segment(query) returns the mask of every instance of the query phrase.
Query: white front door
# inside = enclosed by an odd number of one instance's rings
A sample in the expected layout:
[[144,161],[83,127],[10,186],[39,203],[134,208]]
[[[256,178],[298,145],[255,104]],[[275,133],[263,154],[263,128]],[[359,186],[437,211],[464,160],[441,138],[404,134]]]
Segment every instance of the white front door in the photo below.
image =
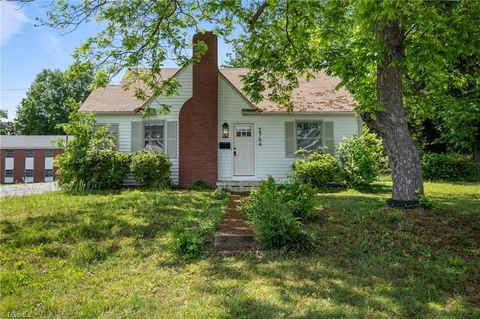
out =
[[255,165],[254,142],[254,128],[253,124],[234,124],[234,176],[247,176],[255,174]]

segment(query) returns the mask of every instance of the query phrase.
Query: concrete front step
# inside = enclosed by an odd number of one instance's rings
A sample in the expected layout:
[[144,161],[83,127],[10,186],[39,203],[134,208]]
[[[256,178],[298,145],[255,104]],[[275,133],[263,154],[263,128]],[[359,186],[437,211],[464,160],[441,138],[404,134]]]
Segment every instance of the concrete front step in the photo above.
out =
[[259,182],[257,181],[218,181],[217,183],[217,187],[222,188],[228,189],[230,191],[236,193],[245,193],[249,192],[253,189],[257,189],[259,186]]
[[217,234],[215,237],[214,246],[218,249],[244,249],[255,248],[256,244],[253,235],[226,234]]

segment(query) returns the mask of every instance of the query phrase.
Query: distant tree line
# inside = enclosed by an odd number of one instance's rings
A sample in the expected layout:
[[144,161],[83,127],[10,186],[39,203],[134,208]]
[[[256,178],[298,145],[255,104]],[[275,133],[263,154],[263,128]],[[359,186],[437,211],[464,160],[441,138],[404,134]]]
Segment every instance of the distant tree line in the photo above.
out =
[[70,69],[63,71],[56,69],[44,69],[38,74],[17,108],[16,117],[13,121],[5,121],[8,117],[8,112],[2,108],[0,115],[1,120],[0,135],[57,135],[65,134],[63,128],[57,125],[67,122],[71,112],[76,110],[81,103],[87,98],[91,91],[91,85],[94,79],[92,67],[88,66],[78,71],[78,67],[74,72]]

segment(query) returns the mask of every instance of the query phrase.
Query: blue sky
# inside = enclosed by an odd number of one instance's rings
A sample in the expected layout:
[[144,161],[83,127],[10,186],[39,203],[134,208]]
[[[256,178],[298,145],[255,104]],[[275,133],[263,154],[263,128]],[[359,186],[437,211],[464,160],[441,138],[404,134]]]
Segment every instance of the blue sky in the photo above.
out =
[[[16,109],[20,102],[25,96],[27,90],[37,74],[44,68],[58,69],[65,70],[73,61],[71,56],[75,48],[81,44],[87,37],[96,33],[101,30],[101,26],[94,23],[80,26],[75,32],[64,35],[60,31],[43,26],[35,27],[35,18],[44,16],[46,12],[45,6],[49,5],[50,1],[35,1],[20,8],[18,4],[5,1],[0,1],[1,18],[0,35],[0,82],[1,86],[0,97],[0,107],[8,110],[9,120],[15,117]],[[219,39],[219,64],[223,63],[230,46]],[[176,66],[171,62],[166,62],[165,66]]]

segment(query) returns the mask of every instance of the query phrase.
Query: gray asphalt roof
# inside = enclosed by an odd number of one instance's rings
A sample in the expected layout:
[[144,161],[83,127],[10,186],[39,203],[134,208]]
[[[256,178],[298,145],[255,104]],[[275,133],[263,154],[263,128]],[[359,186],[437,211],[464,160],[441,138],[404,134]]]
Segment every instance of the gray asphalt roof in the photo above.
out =
[[[67,136],[63,135],[14,135],[10,136],[4,135],[0,135],[0,149],[53,149],[58,147],[54,142],[60,138],[65,139]],[[73,136],[68,136],[69,140],[74,137]]]
[[[353,112],[356,105],[355,101],[348,91],[343,88],[336,89],[341,80],[337,77],[329,76],[323,72],[318,72],[315,77],[309,81],[301,80],[298,87],[294,90],[292,95],[293,111],[298,112]],[[129,90],[125,90],[124,86],[128,72],[122,81],[119,85],[109,85],[104,88],[98,88],[90,94],[80,108],[81,111],[90,112],[135,112],[141,109],[145,102],[139,100],[134,97],[135,88],[142,88],[149,91],[141,81],[134,82]],[[249,70],[245,68],[223,68],[218,70],[237,90],[241,94],[248,100],[248,96],[243,93],[242,86],[242,78]],[[272,113],[285,112],[286,110],[268,100],[264,100],[257,104],[252,103],[256,108],[260,112]],[[167,79],[175,75],[180,70],[177,68],[166,68],[161,70],[160,78]]]

